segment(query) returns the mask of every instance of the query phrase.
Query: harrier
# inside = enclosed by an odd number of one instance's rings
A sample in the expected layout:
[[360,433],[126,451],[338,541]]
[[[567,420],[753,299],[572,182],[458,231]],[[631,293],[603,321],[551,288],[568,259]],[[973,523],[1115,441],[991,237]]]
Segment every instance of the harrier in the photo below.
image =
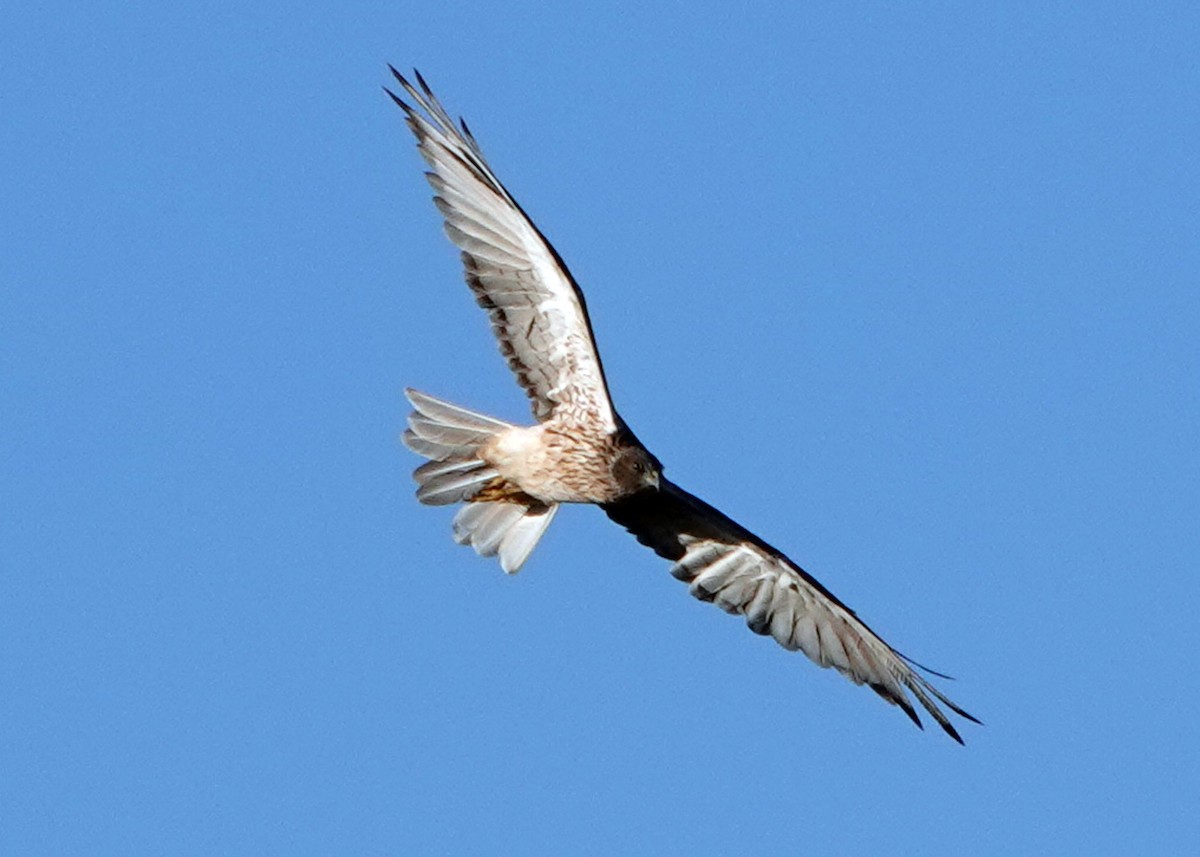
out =
[[562,503],[594,503],[642,543],[673,563],[671,571],[696,597],[744,617],[750,629],[807,656],[821,667],[833,667],[856,684],[865,684],[922,726],[909,694],[960,744],[962,739],[938,703],[972,722],[980,722],[949,700],[835,596],[789,558],[717,510],[669,481],[659,460],[641,444],[613,407],[582,294],[562,259],[495,175],[464,121],[455,124],[418,72],[415,86],[391,68],[411,103],[386,90],[404,113],[430,171],[426,173],[449,238],[460,250],[468,285],[489,316],[502,353],[530,399],[536,425],[519,427],[409,389],[407,395],[414,408],[403,440],[412,451],[431,460],[415,470],[418,500],[430,505],[464,504],[453,519],[453,538],[484,556],[498,556],[503,571],[514,574],[529,556]]

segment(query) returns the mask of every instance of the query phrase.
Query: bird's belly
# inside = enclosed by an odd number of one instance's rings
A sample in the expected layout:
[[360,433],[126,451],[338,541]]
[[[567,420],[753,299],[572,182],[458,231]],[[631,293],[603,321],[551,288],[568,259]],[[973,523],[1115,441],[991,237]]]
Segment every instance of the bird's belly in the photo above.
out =
[[527,494],[546,503],[608,503],[617,496],[617,487],[612,479],[610,456],[595,444],[564,438],[562,434],[545,432],[542,425],[528,428],[516,427],[498,435],[480,451],[481,457],[495,468],[505,480]]

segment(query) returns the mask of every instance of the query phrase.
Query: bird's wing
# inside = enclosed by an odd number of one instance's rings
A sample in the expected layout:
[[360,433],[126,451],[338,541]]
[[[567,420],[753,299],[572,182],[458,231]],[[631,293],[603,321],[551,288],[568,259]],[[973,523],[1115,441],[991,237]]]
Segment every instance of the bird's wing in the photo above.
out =
[[416,87],[392,67],[391,71],[416,108],[386,89],[407,116],[407,122],[417,138],[420,153],[432,169],[426,175],[435,192],[434,201],[444,217],[446,234],[461,249],[466,279],[480,305],[488,311],[501,351],[531,400],[534,417],[543,422],[565,409],[574,419],[594,422],[607,433],[618,429],[619,420],[612,406],[582,293],[560,257],[492,171],[465,123],[455,124],[418,72]]
[[937,703],[973,722],[980,722],[945,697],[828,590],[788,558],[714,508],[664,479],[659,491],[647,490],[603,508],[608,516],[634,534],[639,541],[673,563],[672,575],[688,584],[692,595],[714,603],[730,613],[743,615],[752,631],[771,636],[788,650],[800,650],[821,667],[833,667],[856,684],[866,684],[887,701],[902,708],[918,726],[923,726],[908,696],[912,695],[954,740],[963,741]]

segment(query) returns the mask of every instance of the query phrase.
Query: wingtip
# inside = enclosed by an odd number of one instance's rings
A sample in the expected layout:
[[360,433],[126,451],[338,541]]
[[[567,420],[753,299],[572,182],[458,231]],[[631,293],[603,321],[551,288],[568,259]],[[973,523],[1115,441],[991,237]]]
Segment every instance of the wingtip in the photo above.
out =
[[962,746],[965,746],[965,742],[957,731],[953,726],[953,725],[947,722],[941,724],[944,731],[953,739]]
[[[422,103],[420,95],[404,75],[391,64],[387,63],[387,68],[403,90],[409,94],[418,104]],[[386,86],[382,87],[390,98],[411,117],[415,115],[415,110],[411,105]]]
[[415,78],[422,91],[428,96],[432,97],[433,94],[431,89],[419,71],[419,70],[414,67],[413,72]]
[[402,73],[401,73],[392,65],[388,62],[387,66],[394,78],[405,88],[409,88],[408,82]]
[[955,706],[951,706],[956,713],[969,721],[981,726],[985,725],[983,721],[979,719],[967,712]]
[[911,703],[905,697],[899,697],[893,700],[904,712],[917,727],[923,731],[925,728],[924,724]]
[[944,693],[926,683],[926,688],[942,703],[948,707],[951,711],[967,720],[983,726],[983,722],[968,712],[948,698]]
[[939,678],[952,681],[956,680],[954,676],[938,671],[925,665],[894,649],[893,650],[898,656],[909,664],[928,674],[935,676]]
[[395,104],[408,113],[412,113],[412,108],[391,90],[387,86],[383,86],[382,89],[391,99]]
[[[965,742],[961,736],[951,723],[944,717],[939,716],[935,718],[943,730],[954,740],[961,745],[965,746]],[[903,703],[899,703],[902,709],[919,729],[925,732],[925,726],[916,711],[914,705]]]

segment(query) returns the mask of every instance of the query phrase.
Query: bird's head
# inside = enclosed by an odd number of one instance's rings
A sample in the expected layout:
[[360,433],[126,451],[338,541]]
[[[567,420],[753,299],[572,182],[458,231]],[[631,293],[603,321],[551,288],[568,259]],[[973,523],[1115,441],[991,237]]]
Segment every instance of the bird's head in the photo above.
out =
[[613,460],[612,471],[614,478],[624,494],[631,494],[641,490],[652,489],[656,490],[660,487],[661,465],[647,450],[640,446],[628,446],[621,449]]

